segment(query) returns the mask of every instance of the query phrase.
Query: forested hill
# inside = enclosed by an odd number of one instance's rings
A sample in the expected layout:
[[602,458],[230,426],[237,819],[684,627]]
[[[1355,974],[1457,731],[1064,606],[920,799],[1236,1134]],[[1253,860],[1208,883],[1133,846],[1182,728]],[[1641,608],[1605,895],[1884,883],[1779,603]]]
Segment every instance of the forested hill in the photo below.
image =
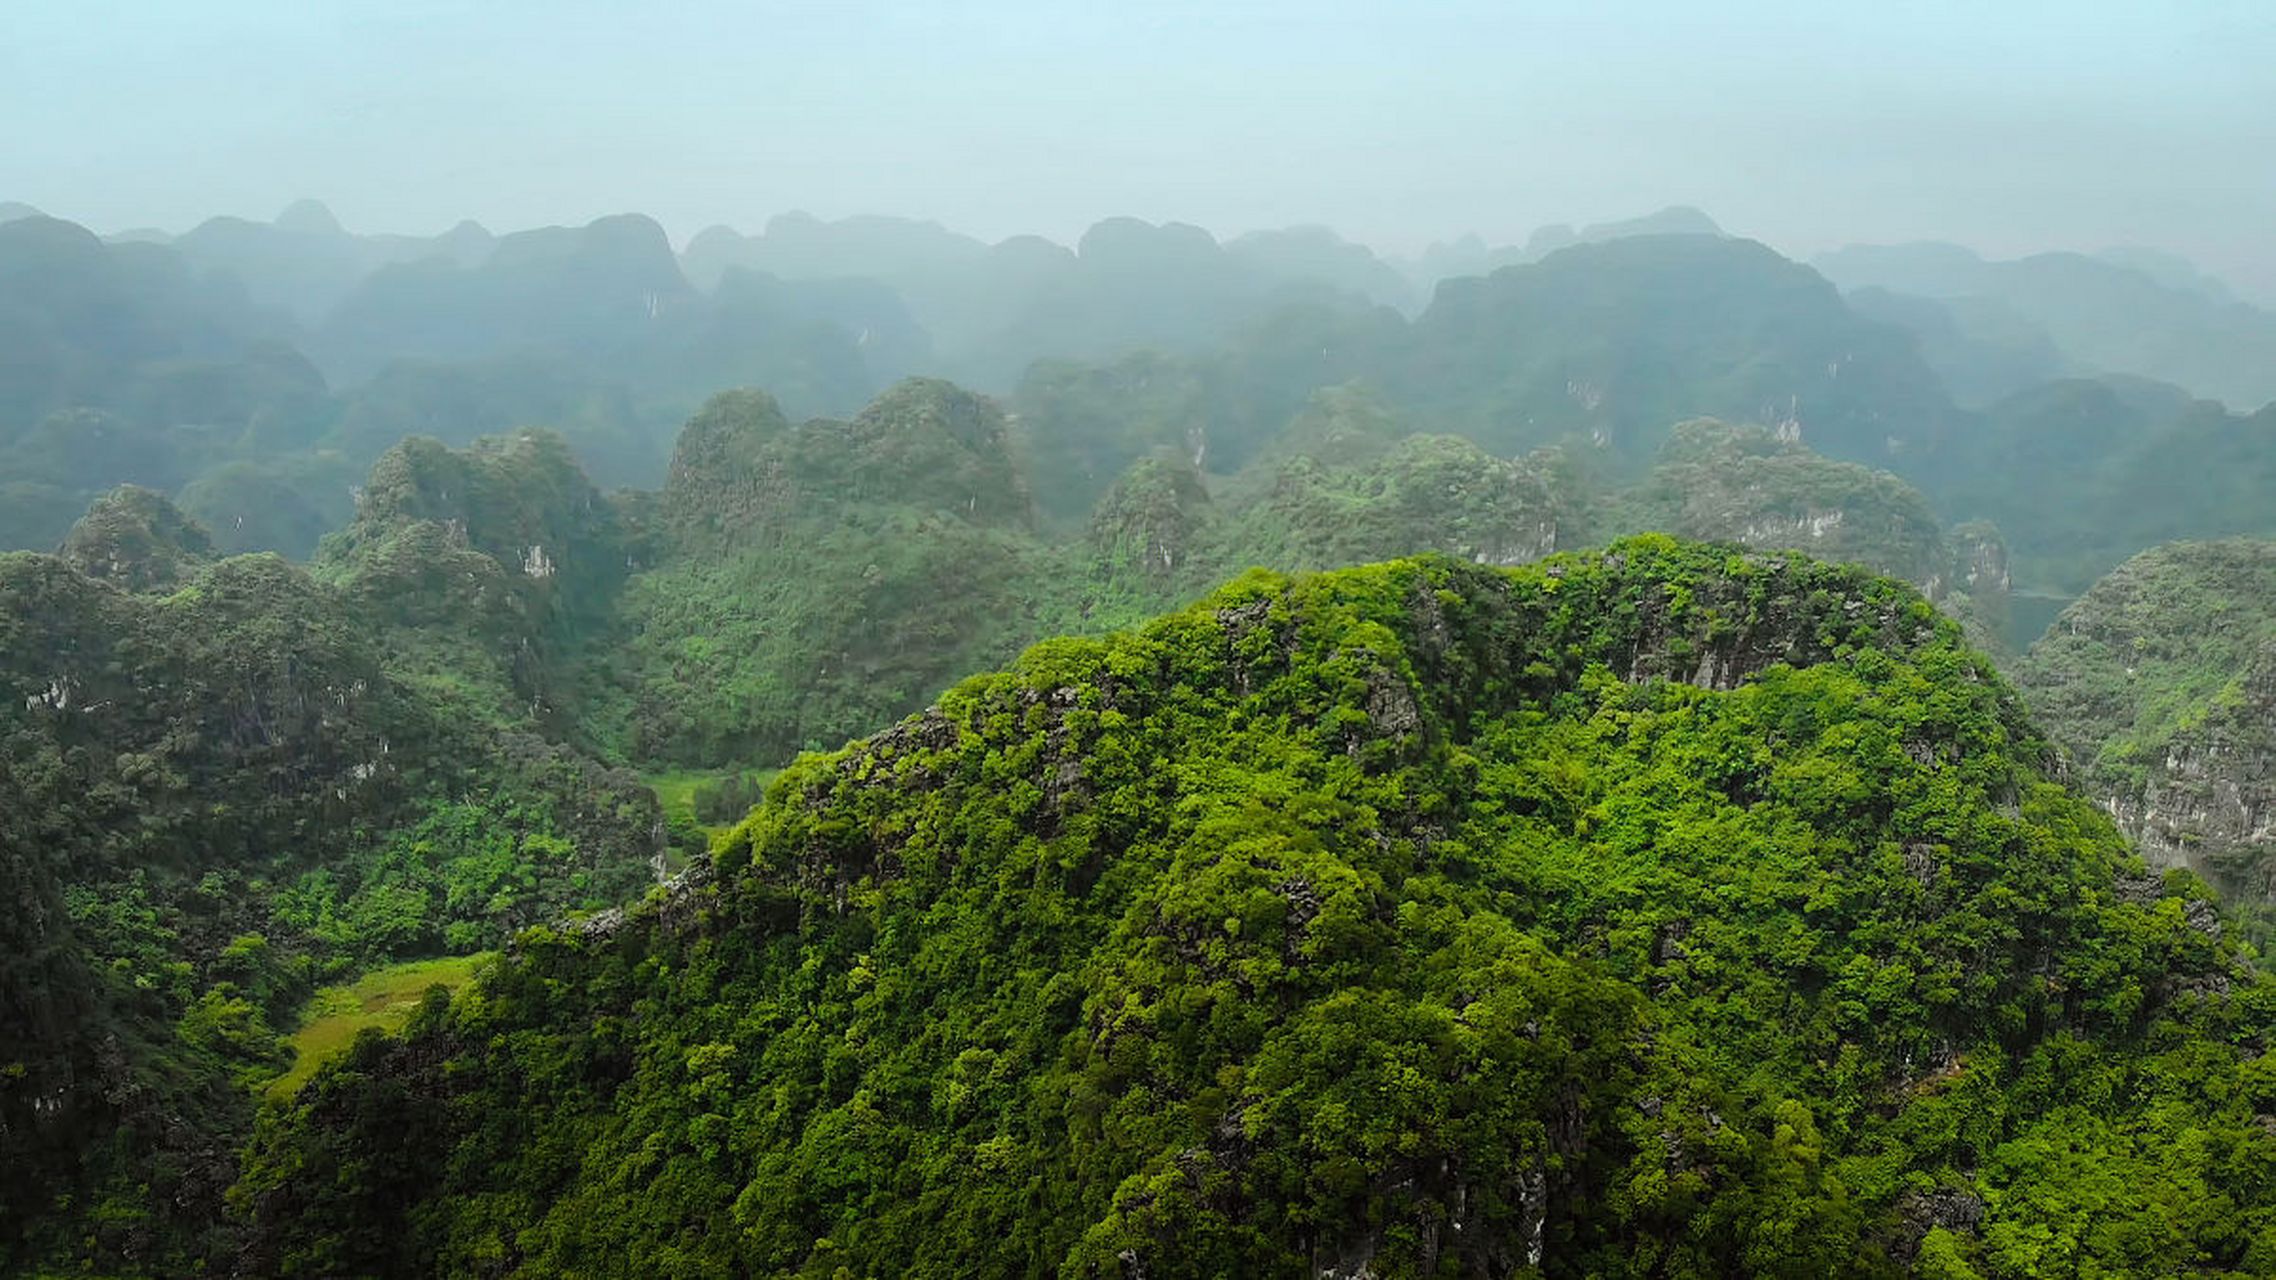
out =
[[[0,545],[49,551],[93,498],[124,482],[164,491],[226,551],[275,550],[300,560],[354,515],[354,492],[374,460],[412,435],[463,447],[481,436],[541,426],[560,434],[603,488],[661,484],[680,425],[717,392],[764,389],[791,419],[848,417],[907,374],[947,376],[1000,400],[1041,525],[1060,533],[1083,524],[1131,464],[1158,453],[1180,455],[1203,476],[1228,477],[1291,449],[1282,434],[1328,388],[1363,387],[1407,433],[1460,436],[1504,461],[1555,446],[1581,470],[1628,482],[1655,462],[1672,424],[1703,416],[1765,427],[1826,456],[1901,473],[1948,527],[1987,521],[2001,530],[2034,625],[2132,554],[2168,539],[2276,535],[2268,416],[2180,364],[2135,361],[1969,312],[1981,298],[1837,290],[1821,275],[1688,210],[1576,231],[1548,228],[1522,249],[1453,246],[1404,269],[1317,228],[1217,239],[1196,227],[1109,218],[1068,247],[1026,236],[993,245],[906,220],[779,218],[757,236],[710,230],[677,255],[657,223],[636,213],[499,235],[468,224],[436,237],[356,235],[306,204],[269,223],[218,219],[164,243],[97,236],[39,215],[0,219],[0,329],[17,353],[0,372]],[[2213,352],[2254,315],[2171,262],[2124,256],[2071,262],[2098,282],[2097,315],[2138,292],[2185,301],[2194,328],[2166,346]],[[1893,279],[1945,292],[1977,279]],[[2130,370],[2180,378],[2179,386],[2114,375]],[[2236,407],[2193,398],[2220,390]]]
[[1295,579],[1259,573],[1136,631],[1045,644],[884,733],[794,765],[701,870],[623,915],[532,930],[469,998],[430,1005],[401,1040],[371,1036],[263,1123],[232,1201],[253,1223],[243,1268],[266,1274],[1645,1275],[2249,1275],[2276,1268],[2276,1085],[2262,1057],[2276,990],[2234,945],[2191,877],[2148,878],[2106,818],[2062,788],[2007,686],[1918,595],[1897,583],[1800,559],[1646,538],[1506,571],[1430,557]]
[[2098,583],[2064,613],[2018,665],[2018,681],[2032,698],[2048,731],[2072,752],[2080,788],[2100,800],[2154,863],[2189,866],[2221,885],[2241,904],[2264,909],[2276,896],[2276,626],[2276,542],[2237,539],[2167,544],[2136,557]]
[[[43,1264],[183,1275],[229,1238],[220,1200],[258,1101],[251,1091],[288,1065],[281,1043],[313,989],[389,960],[495,947],[519,927],[638,895],[664,853],[667,834],[655,797],[632,776],[547,737],[507,681],[524,633],[464,633],[453,653],[493,656],[422,670],[417,649],[391,640],[408,620],[387,611],[400,594],[372,589],[379,567],[352,567],[326,582],[271,555],[213,559],[209,538],[158,494],[126,489],[100,503],[72,533],[63,556],[0,555],[0,880],[8,894],[0,934],[0,1271]],[[482,559],[461,547],[451,565],[462,574]]]
[[1500,458],[1459,437],[1418,434],[1363,387],[1330,388],[1313,397],[1249,466],[1212,476],[1177,454],[1144,454],[1126,467],[1079,527],[1049,521],[1037,498],[1066,491],[1034,457],[1033,426],[987,398],[936,380],[907,380],[848,419],[792,423],[771,398],[749,390],[716,396],[684,429],[663,491],[598,496],[556,439],[532,432],[459,451],[412,440],[374,467],[357,521],[319,555],[319,574],[354,573],[356,593],[395,638],[398,660],[448,685],[451,672],[491,671],[474,688],[514,692],[560,733],[603,755],[654,767],[765,765],[869,731],[923,705],[950,682],[1053,634],[1094,633],[1186,603],[1252,563],[1306,571],[1431,550],[1492,564],[1517,564],[1626,530],[1651,528],[1866,562],[1916,582],[1944,607],[1997,633],[2007,586],[1996,531],[1940,528],[1921,495],[1890,474],[1824,458],[1766,431],[1704,420],[1681,424],[1640,484],[1612,487],[1591,479],[1560,449]]
[[[0,1269],[120,1275],[625,1272],[996,1273],[1967,1274],[2268,1273],[2266,988],[2252,964],[2270,923],[2270,537],[2276,537],[2276,405],[2251,412],[2134,375],[1974,294],[1853,291],[1687,210],[1391,263],[1318,227],[1235,237],[1119,217],[1065,247],[874,218],[707,233],[680,253],[645,216],[501,233],[359,236],[308,204],[277,219],[106,239],[17,207],[0,208],[0,544],[0,665],[0,1174]],[[344,983],[452,977],[519,937],[493,978],[293,1095],[368,1006]],[[2169,261],[2098,259],[2094,279],[2192,293],[2191,325],[2233,313]]]

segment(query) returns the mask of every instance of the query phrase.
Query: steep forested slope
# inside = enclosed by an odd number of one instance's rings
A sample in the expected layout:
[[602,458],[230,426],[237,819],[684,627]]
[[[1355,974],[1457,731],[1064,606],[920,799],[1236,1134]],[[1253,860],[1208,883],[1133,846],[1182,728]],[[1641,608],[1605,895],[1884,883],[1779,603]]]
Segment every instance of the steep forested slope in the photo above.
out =
[[992,401],[936,380],[910,380],[887,392],[849,423],[823,419],[792,426],[769,397],[750,391],[717,396],[684,430],[668,484],[645,511],[649,568],[628,580],[607,641],[588,645],[586,733],[630,759],[677,764],[769,763],[871,729],[920,706],[961,673],[1009,660],[1020,648],[1052,633],[1096,633],[1189,601],[1251,564],[1313,570],[1431,549],[1502,565],[1534,559],[1586,538],[1586,485],[1561,473],[1557,454],[1502,460],[1459,438],[1415,435],[1360,388],[1328,388],[1285,425],[1284,445],[1231,476],[1208,476],[1178,452],[1142,454],[1096,505],[1086,525],[1063,532],[1040,523],[1008,416]]
[[1946,612],[1978,627],[1980,641],[1996,648],[2005,637],[2009,584],[2006,549],[1997,527],[1979,522],[1944,530],[1922,493],[1894,474],[1826,458],[1769,430],[1703,419],[1678,424],[1670,431],[1655,466],[1641,484],[1608,497],[1610,524],[1622,531],[1663,531],[1690,538],[1734,542],[1755,548],[1800,550],[1824,559],[1865,565],[1916,585]]
[[2249,905],[2275,899],[2276,807],[2276,542],[2240,540],[2165,545],[2137,556],[2098,583],[2065,612],[2020,663],[2017,677],[2051,734],[2073,754],[2081,787],[2105,804],[2148,858],[2162,865],[2188,865],[2223,884]]
[[991,402],[945,383],[913,379],[881,396],[850,421],[819,419],[793,426],[761,392],[717,396],[683,431],[669,481],[655,502],[656,566],[629,582],[617,628],[621,641],[600,657],[599,702],[588,720],[593,734],[634,758],[703,764],[772,760],[892,719],[971,667],[1001,660],[1038,631],[1039,594],[1071,589],[1052,550],[1033,535],[1031,501],[1007,450],[1002,412]]
[[[1871,565],[1996,634],[2009,564],[2040,606],[2164,538],[2276,534],[2276,407],[2248,417],[2138,378],[2035,382],[2078,363],[1994,298],[1850,297],[1776,254],[1686,218],[1540,237],[1491,277],[1449,280],[1418,319],[1380,261],[1322,231],[1217,240],[1193,227],[1110,220],[1072,250],[1027,237],[990,247],[914,223],[784,219],[760,239],[707,235],[681,260],[643,217],[501,236],[354,237],[303,207],[271,225],[216,221],[170,245],[111,243],[37,216],[0,226],[0,544],[59,548],[0,564],[0,1269],[592,1273],[598,1270],[1223,1272],[1691,1273],[2268,1271],[2266,999],[2193,878],[2141,876],[2102,817],[2046,784],[2053,768],[1996,679],[1907,591],[1847,569],[1656,541],[1499,572],[1622,531],[1657,529]],[[2263,903],[2276,693],[2264,547],[2167,548],[2100,585],[2020,669],[2079,783],[2150,853]],[[284,1024],[312,987],[386,960],[485,948],[536,925],[497,979],[272,1116],[227,1222],[218,1209]],[[666,896],[612,912],[704,839],[617,765],[735,770],[701,820],[732,821],[747,768],[873,732],[868,743],[794,766],[759,814]],[[1186,604],[1255,563],[1287,574],[1427,551],[1449,557],[1305,580],[1255,577],[1140,632],[1082,641]],[[1006,398],[913,378],[858,406],[893,373],[971,368]],[[685,427],[661,490],[600,490],[662,473],[668,424],[719,388]],[[1957,411],[1939,373],[1993,402]]]
[[2246,417],[2172,386],[2121,379],[2061,381],[2018,394],[1986,409],[1975,427],[1941,458],[1912,472],[1950,520],[1994,520],[2011,541],[2022,586],[2074,596],[2134,554],[2168,540],[2276,535],[2276,405]]
[[[254,1107],[246,1087],[282,1066],[276,1034],[314,985],[388,958],[479,950],[522,926],[639,892],[665,837],[655,799],[631,777],[538,736],[527,717],[484,717],[400,669],[385,637],[396,618],[364,610],[370,594],[328,585],[270,555],[211,560],[207,537],[156,493],[126,490],[103,501],[70,535],[64,557],[0,556],[0,860],[9,888],[9,962],[0,976],[0,1127],[8,1154],[0,1184],[0,1270],[38,1260],[179,1275],[216,1247],[220,1192]],[[471,663],[454,674],[461,683],[485,678]]]
[[[991,400],[935,380],[908,380],[850,419],[792,423],[763,392],[726,393],[689,421],[662,492],[598,495],[557,438],[529,431],[457,452],[417,439],[387,454],[366,481],[356,521],[319,555],[320,575],[354,574],[351,590],[393,635],[394,667],[448,691],[479,670],[471,690],[509,697],[551,727],[613,757],[664,766],[762,765],[872,728],[921,705],[961,672],[1008,660],[1020,647],[1053,633],[1096,633],[1187,602],[1252,564],[1302,572],[1432,550],[1483,563],[1518,564],[1622,530],[1659,529],[1870,564],[1905,578],[1997,636],[2005,613],[2006,567],[1996,529],[1942,530],[1921,495],[1893,475],[1827,459],[1760,429],[1704,422],[1678,425],[1654,470],[1632,487],[1607,483],[1572,446],[1498,458],[1464,438],[1414,433],[1411,421],[1361,383],[1322,388],[1268,435],[1250,464],[1228,475],[1202,469],[1180,448],[1143,450],[1072,530],[1042,519],[1031,483],[1037,442]],[[1144,400],[1123,409],[1148,420]]]
[[2264,1068],[2272,989],[2226,941],[2194,881],[2146,879],[2108,822],[2046,778],[2047,756],[2000,679],[1908,588],[1804,560],[1647,539],[1510,571],[1427,558],[1294,580],[1260,574],[1134,633],[1049,643],[878,736],[794,765],[703,869],[628,913],[525,933],[513,957],[456,1006],[433,1002],[402,1041],[371,1038],[265,1123],[233,1201],[252,1219],[251,1269],[272,1273],[1210,1275],[2255,1274],[2276,1265],[2276,1079]]
[[305,559],[320,535],[351,515],[350,491],[365,466],[406,436],[425,435],[462,445],[482,435],[544,425],[572,439],[588,467],[612,483],[653,482],[668,455],[670,428],[717,388],[758,381],[806,411],[846,411],[927,356],[929,339],[890,290],[869,280],[783,282],[736,271],[705,293],[690,288],[656,224],[634,215],[501,237],[452,235],[430,241],[346,235],[317,211],[302,211],[286,226],[217,219],[170,244],[103,242],[75,224],[29,216],[0,228],[0,545],[48,551],[91,497],[126,482],[166,491],[210,526],[226,550],[276,550]]

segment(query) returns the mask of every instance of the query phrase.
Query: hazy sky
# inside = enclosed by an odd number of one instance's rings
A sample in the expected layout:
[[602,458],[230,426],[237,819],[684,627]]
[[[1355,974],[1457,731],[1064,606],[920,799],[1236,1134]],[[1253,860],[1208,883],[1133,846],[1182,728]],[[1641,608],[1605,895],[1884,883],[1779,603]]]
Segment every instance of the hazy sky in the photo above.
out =
[[601,3],[582,0],[334,3],[317,0],[0,0],[0,194],[109,231],[142,224],[182,229],[216,212],[268,218],[295,196],[322,197],[353,230],[437,231],[469,215],[501,230],[638,208],[682,237],[715,221],[753,229],[783,209],[924,216],[988,238],[1030,230],[1065,240],[1109,213],[1197,222],[1218,232],[1318,221],[1395,252],[1470,230],[1513,241],[1544,221],[1586,222],[1683,202],[1797,256],[1850,240],[1957,239],[1996,253],[2141,242],[2186,253],[2262,297],[2276,297],[2276,0],[2234,2],[1704,3],[1035,3]]

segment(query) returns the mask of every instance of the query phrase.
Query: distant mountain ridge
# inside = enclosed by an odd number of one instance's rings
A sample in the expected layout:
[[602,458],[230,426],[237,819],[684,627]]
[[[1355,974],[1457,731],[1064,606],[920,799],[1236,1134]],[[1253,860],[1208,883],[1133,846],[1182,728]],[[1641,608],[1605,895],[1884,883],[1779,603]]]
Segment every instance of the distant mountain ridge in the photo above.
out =
[[[1991,261],[1955,244],[1918,243],[1888,246],[1854,246],[1816,257],[1812,264],[1847,291],[1871,286],[1970,307],[1991,303],[2040,332],[2081,371],[2139,375],[2177,384],[2246,412],[2276,401],[2276,313],[2237,301],[2226,288],[2178,258],[2143,250],[2116,250],[2098,256],[2049,252],[2007,261]],[[1968,312],[1955,312],[1966,327]]]

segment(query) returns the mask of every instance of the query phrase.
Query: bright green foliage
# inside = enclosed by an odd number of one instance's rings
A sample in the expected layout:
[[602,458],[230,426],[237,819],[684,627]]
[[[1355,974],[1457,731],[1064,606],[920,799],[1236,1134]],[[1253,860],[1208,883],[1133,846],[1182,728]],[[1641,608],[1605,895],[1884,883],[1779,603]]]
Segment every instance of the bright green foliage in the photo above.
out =
[[1086,537],[1094,559],[1093,573],[1102,583],[1151,599],[1172,591],[1204,568],[1195,562],[1210,558],[1217,540],[1210,536],[1216,515],[1205,478],[1182,460],[1156,455],[1140,460],[1119,478],[1093,511]]
[[1545,459],[1496,459],[1466,440],[1449,436],[1407,436],[1373,458],[1336,468],[1299,457],[1272,466],[1244,505],[1214,536],[1215,545],[1201,560],[1227,571],[1257,563],[1297,571],[1364,562],[1431,549],[1481,563],[1510,564],[1538,559],[1574,537],[1580,519],[1571,495],[1554,491]]
[[2276,719],[2276,543],[2238,539],[2162,546],[2127,561],[2069,608],[2020,663],[2018,678],[2053,737],[2071,752],[2083,787],[2107,803],[2155,861],[2197,868],[2249,905],[2267,904],[2276,893],[2276,862],[2264,815],[2275,801]]
[[1707,418],[1673,426],[1654,469],[1640,485],[1611,497],[1611,524],[1626,530],[1653,530],[1762,548],[1799,550],[1829,560],[1861,564],[1919,585],[1941,608],[1969,625],[1972,640],[1995,651],[2004,649],[2008,619],[2006,549],[1996,526],[1977,521],[1945,533],[1922,494],[1895,474],[1826,458],[1763,427],[1734,426]]
[[1052,554],[1029,532],[1029,502],[1007,450],[1001,411],[989,401],[940,382],[913,381],[882,397],[849,423],[818,420],[792,428],[767,397],[748,391],[720,396],[691,422],[659,507],[665,542],[660,565],[631,581],[620,610],[621,643],[602,646],[588,732],[634,759],[695,764],[774,759],[881,724],[921,703],[960,672],[1006,658],[1039,629],[1034,592],[1057,578]]
[[492,952],[472,955],[406,962],[368,971],[351,984],[321,988],[308,1001],[301,1024],[284,1042],[291,1057],[291,1070],[266,1083],[266,1092],[273,1097],[290,1097],[326,1062],[340,1055],[367,1027],[389,1032],[402,1032],[434,986],[456,992],[496,957]]
[[941,383],[915,380],[889,392],[852,421],[791,425],[764,394],[726,392],[688,423],[668,486],[653,506],[655,567],[628,580],[610,639],[590,646],[584,733],[630,759],[679,766],[776,759],[871,729],[922,705],[960,673],[1003,662],[1040,636],[1126,625],[1191,598],[1252,563],[1304,571],[1431,549],[1497,564],[1535,559],[1574,537],[1586,518],[1554,456],[1500,460],[1457,438],[1407,435],[1359,388],[1323,392],[1290,429],[1338,440],[1364,430],[1371,442],[1330,449],[1333,465],[1294,455],[1261,460],[1240,474],[1214,482],[1175,452],[1141,457],[1100,501],[1080,542],[1069,546],[1036,532],[1002,413],[989,401]]
[[278,1274],[1222,1274],[1875,1275],[2257,1274],[2276,1261],[2276,1089],[2255,1050],[2276,1007],[2185,879],[2147,891],[2109,823],[2045,777],[2046,755],[2000,680],[1915,593],[1856,571],[1651,537],[1507,571],[1431,557],[1293,580],[1258,573],[1138,631],[1037,645],[1006,673],[965,681],[922,717],[788,769],[699,874],[619,918],[529,931],[490,977],[392,1042],[366,1041],[265,1120],[234,1198],[253,1230],[250,1264]]
[[[177,1273],[222,1251],[217,1198],[253,1109],[244,1084],[282,1068],[273,1034],[316,983],[378,960],[486,946],[527,924],[634,895],[650,878],[662,825],[653,800],[632,778],[514,726],[476,717],[391,670],[383,630],[351,597],[268,555],[196,563],[196,534],[155,496],[125,493],[102,505],[72,541],[71,556],[121,585],[76,572],[63,558],[0,556],[0,873],[11,895],[10,964],[0,970],[0,1106],[11,1166],[0,1182],[0,1268],[32,1261]],[[174,591],[129,592],[173,573],[189,575]]]
[[463,452],[426,438],[407,439],[378,460],[360,496],[356,520],[324,543],[314,571],[341,588],[354,610],[387,635],[390,673],[419,685],[465,714],[493,724],[557,728],[570,720],[576,692],[565,670],[577,645],[605,628],[629,569],[631,541],[615,506],[596,492],[561,438],[548,432],[525,431],[509,437],[482,440]]
[[2246,671],[2276,638],[2276,542],[2233,540],[2208,543],[2178,543],[2145,552],[2095,586],[2032,651],[2023,668],[2023,682],[2037,693],[2036,711],[2056,739],[2080,754],[2080,763],[2096,771],[2135,769],[2162,752],[2168,739],[2222,704],[2237,700]]
[[1586,518],[1552,480],[1550,459],[1498,460],[1459,438],[1409,435],[1384,443],[1329,451],[1348,460],[1331,466],[1304,455],[1262,460],[1210,494],[1202,477],[1175,459],[1142,459],[1102,500],[1088,530],[1092,580],[1102,611],[1111,619],[1134,601],[1157,609],[1199,596],[1213,583],[1254,564],[1304,572],[1432,549],[1484,563],[1520,563],[1553,551]]

